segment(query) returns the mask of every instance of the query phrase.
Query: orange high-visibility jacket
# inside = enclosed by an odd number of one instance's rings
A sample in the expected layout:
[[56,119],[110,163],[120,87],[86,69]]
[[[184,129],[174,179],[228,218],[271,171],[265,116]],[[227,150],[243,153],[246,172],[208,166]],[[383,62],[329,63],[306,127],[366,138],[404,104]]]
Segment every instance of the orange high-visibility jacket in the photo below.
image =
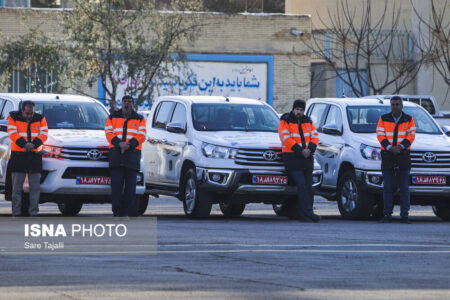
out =
[[415,123],[413,117],[402,112],[400,119],[396,125],[392,112],[381,116],[378,122],[376,130],[377,137],[381,145],[381,150],[388,150],[387,148],[390,146],[402,145],[405,150],[410,150],[412,144],[415,138],[416,128]]
[[109,148],[118,147],[119,143],[123,141],[127,142],[133,148],[138,150],[142,150],[142,145],[146,138],[146,122],[144,117],[137,113],[133,111],[131,115],[128,118],[123,115],[121,110],[112,113],[107,119],[105,126],[105,131],[106,137],[109,143]]
[[[289,113],[282,116],[280,122],[278,130],[279,136],[282,143],[282,152],[295,152],[292,148],[296,145],[300,146],[303,149],[310,149],[312,153],[316,150],[319,140],[319,136],[317,131],[311,119],[307,116],[303,116],[301,120],[297,120],[292,114],[293,113]],[[299,129],[301,125],[303,137],[304,136],[303,143],[302,140],[301,133]]]
[[27,142],[33,143],[35,147],[31,150],[35,152],[42,150],[42,144],[47,140],[48,136],[48,127],[46,119],[42,115],[35,113],[32,118],[29,122],[23,117],[21,111],[15,111],[10,113],[8,120],[8,125],[7,129],[9,137],[11,141],[11,151],[21,152],[25,151],[24,147]]

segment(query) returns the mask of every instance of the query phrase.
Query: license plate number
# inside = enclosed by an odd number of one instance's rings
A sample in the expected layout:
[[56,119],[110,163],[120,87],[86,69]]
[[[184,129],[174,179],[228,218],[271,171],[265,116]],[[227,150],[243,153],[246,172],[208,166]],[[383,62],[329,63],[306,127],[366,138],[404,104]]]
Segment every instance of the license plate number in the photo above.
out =
[[412,176],[412,184],[419,185],[446,185],[446,176]]
[[269,175],[254,175],[253,178],[253,184],[261,184],[280,185],[287,185],[288,183],[288,178],[287,176]]
[[76,183],[78,184],[82,184],[101,185],[110,185],[111,183],[111,179],[110,177],[98,176],[81,176],[76,178]]

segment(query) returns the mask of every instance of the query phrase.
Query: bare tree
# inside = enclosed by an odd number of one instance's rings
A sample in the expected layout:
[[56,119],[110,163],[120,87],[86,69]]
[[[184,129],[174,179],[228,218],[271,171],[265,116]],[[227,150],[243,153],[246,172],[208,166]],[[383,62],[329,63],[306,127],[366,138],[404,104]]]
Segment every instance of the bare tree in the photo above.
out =
[[310,41],[305,41],[306,46],[311,50],[313,58],[324,61],[336,74],[343,83],[351,88],[353,94],[358,97],[363,96],[367,93],[374,94],[381,94],[388,88],[395,93],[399,92],[414,80],[423,62],[422,56],[417,60],[413,60],[413,51],[415,43],[411,35],[400,23],[400,9],[395,2],[389,7],[387,0],[384,1],[384,6],[381,14],[376,16],[372,9],[372,0],[365,0],[361,7],[350,6],[347,0],[338,0],[335,9],[328,9],[328,20],[319,15],[323,30],[314,30]]
[[429,15],[418,10],[416,6],[412,3],[414,11],[419,20],[419,31],[418,46],[422,51],[422,53],[427,53],[426,61],[432,63],[447,84],[450,85],[450,19],[447,14],[450,14],[450,2],[446,0],[437,1],[433,0],[428,0],[431,7]]
[[72,77],[81,81],[86,81],[90,85],[97,83],[99,76],[105,93],[105,98],[114,106],[120,89],[136,98],[136,106],[146,100],[151,99],[156,79],[169,78],[175,75],[171,72],[173,64],[183,58],[183,45],[193,42],[198,35],[201,26],[199,13],[191,13],[201,8],[201,0],[139,1],[132,2],[125,0],[72,0],[73,9],[66,11],[63,23],[64,32],[67,37],[65,43],[69,48],[72,64],[70,69],[73,73]]

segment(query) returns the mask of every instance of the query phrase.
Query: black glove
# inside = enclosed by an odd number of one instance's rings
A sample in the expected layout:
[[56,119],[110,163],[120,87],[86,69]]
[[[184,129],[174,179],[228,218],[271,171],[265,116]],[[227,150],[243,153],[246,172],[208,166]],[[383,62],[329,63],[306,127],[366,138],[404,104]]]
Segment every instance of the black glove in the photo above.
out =
[[302,154],[302,150],[303,150],[301,146],[299,144],[295,144],[291,149],[294,151],[297,156],[302,157],[303,157]]

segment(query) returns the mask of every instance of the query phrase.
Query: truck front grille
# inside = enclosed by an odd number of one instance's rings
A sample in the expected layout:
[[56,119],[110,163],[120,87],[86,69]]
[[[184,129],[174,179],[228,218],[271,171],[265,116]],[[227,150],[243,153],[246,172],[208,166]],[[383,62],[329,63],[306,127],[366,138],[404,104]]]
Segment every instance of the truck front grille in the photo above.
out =
[[104,161],[108,161],[109,150],[107,147],[97,148],[91,148],[71,147],[65,147],[61,149],[61,153],[58,158],[65,159],[73,160]]
[[411,151],[410,156],[411,154],[411,164],[413,168],[450,168],[450,152],[432,151]]
[[99,176],[108,177],[110,176],[110,172],[109,168],[93,168],[87,167],[89,168],[83,167],[68,167],[62,176],[63,179],[76,179],[77,177],[84,176]]
[[235,159],[235,163],[240,165],[255,166],[284,166],[283,162],[281,158],[281,148],[274,149],[239,149]]

